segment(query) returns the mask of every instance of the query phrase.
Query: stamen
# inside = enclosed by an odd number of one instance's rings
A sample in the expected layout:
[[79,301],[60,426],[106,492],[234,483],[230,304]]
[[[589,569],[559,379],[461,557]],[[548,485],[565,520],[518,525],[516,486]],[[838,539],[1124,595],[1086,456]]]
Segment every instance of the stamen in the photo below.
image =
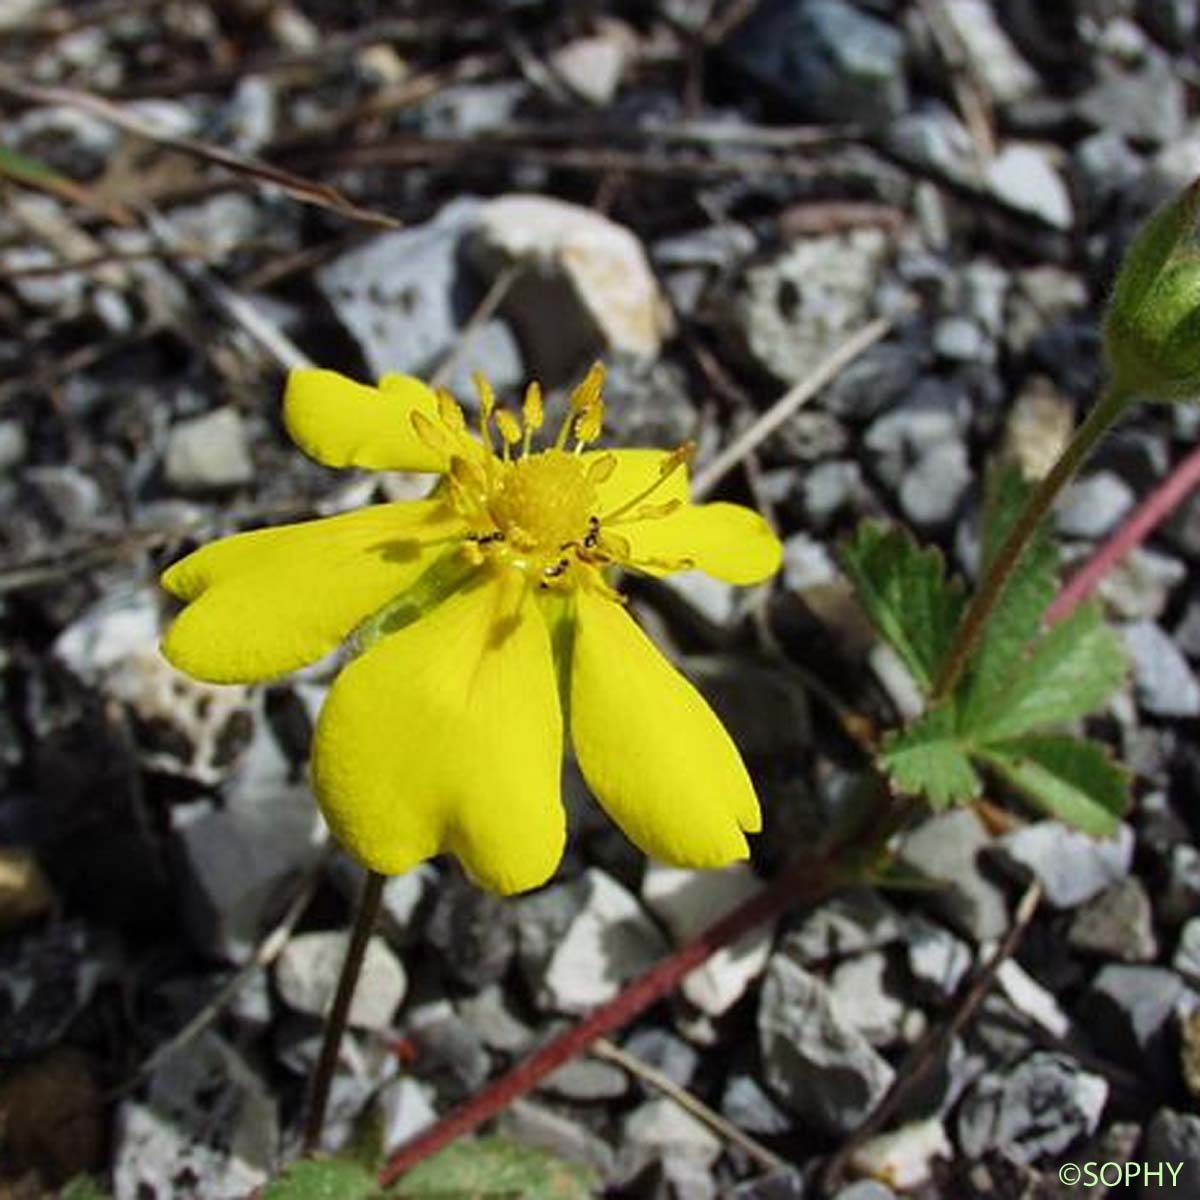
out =
[[496,426],[503,441],[503,457],[506,462],[510,460],[511,452],[511,447],[521,441],[522,435],[519,423],[514,415],[506,409],[497,409],[494,415]]
[[450,392],[444,389],[438,389],[436,395],[439,417],[443,425],[454,434],[462,434],[466,428],[466,420],[462,409]]
[[660,463],[657,479],[625,503],[600,518],[606,525],[636,508],[663,484],[673,474],[680,468],[690,463],[695,454],[695,443],[689,441],[667,454]]
[[604,401],[597,396],[593,400],[590,405],[576,416],[574,427],[577,442],[576,452],[580,451],[588,444],[596,440],[602,431],[604,415]]
[[677,497],[658,504],[642,505],[633,512],[614,521],[610,517],[610,524],[616,524],[659,519],[669,516],[680,509],[684,502]]
[[[595,362],[589,369],[584,378],[570,394],[567,414],[560,427],[554,443],[554,449],[562,449],[574,428],[578,438],[577,418],[588,412],[600,401],[605,375],[605,369],[601,363]],[[598,420],[603,421],[602,408]]]
[[414,410],[410,415],[410,424],[417,438],[428,447],[436,452],[450,455],[454,448],[453,440],[445,428],[435,423],[422,412]]
[[482,441],[489,452],[494,453],[494,444],[490,424],[490,419],[496,404],[494,392],[490,383],[482,373],[477,371],[472,374],[472,380],[478,396],[480,411],[480,429]]
[[541,429],[544,423],[544,405],[540,384],[534,381],[527,386],[522,407],[522,415],[524,427],[524,434],[522,448],[522,456],[529,456],[533,435]]
[[570,394],[569,403],[573,412],[580,413],[588,411],[601,397],[606,372],[604,366],[599,362],[594,362],[583,379]]
[[613,453],[606,453],[592,462],[588,469],[588,479],[595,487],[604,483],[614,474],[619,462]]

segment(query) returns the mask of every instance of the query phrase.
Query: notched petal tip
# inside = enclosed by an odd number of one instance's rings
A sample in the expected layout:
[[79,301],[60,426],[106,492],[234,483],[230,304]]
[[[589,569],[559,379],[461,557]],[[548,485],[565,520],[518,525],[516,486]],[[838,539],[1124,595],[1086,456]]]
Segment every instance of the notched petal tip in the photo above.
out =
[[412,413],[418,411],[435,420],[438,413],[437,397],[422,381],[406,376],[385,376],[378,388],[358,383],[336,372],[318,368],[297,368],[289,372],[283,402],[285,428],[296,445],[309,456],[327,466],[387,470],[440,471],[445,468],[446,457],[420,440],[412,430]]

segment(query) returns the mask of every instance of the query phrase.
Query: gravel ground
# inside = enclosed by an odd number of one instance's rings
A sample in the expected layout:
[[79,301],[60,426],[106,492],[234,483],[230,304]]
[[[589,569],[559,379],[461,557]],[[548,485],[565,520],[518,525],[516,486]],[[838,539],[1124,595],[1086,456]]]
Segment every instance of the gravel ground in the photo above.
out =
[[[598,356],[609,366],[610,432],[617,443],[699,444],[697,472],[715,495],[760,506],[785,540],[785,568],[771,586],[748,593],[690,575],[631,587],[634,610],[725,716],[755,775],[767,819],[750,865],[705,878],[645,863],[607,822],[568,767],[572,839],[559,875],[541,892],[506,901],[481,893],[441,860],[389,882],[333,1096],[328,1148],[372,1129],[392,1149],[747,895],[838,818],[860,761],[834,710],[886,724],[914,714],[912,683],[864,629],[835,552],[864,515],[902,521],[972,575],[984,468],[1001,455],[1043,472],[1103,383],[1097,321],[1116,261],[1140,219],[1200,171],[1200,5],[1194,0],[795,0],[443,5],[230,0],[228,4],[0,2],[0,1007],[0,1198],[37,1197],[88,1171],[121,1200],[247,1195],[297,1152],[303,1095],[360,875],[329,849],[304,776],[308,738],[334,664],[270,686],[215,688],[178,676],[156,650],[170,608],[156,575],[188,549],[223,532],[421,494],[414,477],[336,473],[307,462],[285,439],[278,412],[283,371],[304,358],[364,379],[399,370],[442,380],[466,399],[476,368],[510,394],[535,376],[557,397]],[[590,1166],[608,1195],[635,1197],[1043,1198],[1200,1196],[1200,745],[1200,495],[1194,495],[1101,588],[1132,658],[1130,685],[1088,726],[1130,764],[1135,802],[1117,838],[1098,844],[1024,811],[957,810],[932,816],[904,841],[899,860],[933,887],[847,890],[749,935],[613,1039],[625,1054],[577,1058],[498,1118],[499,1132]],[[1106,441],[1055,515],[1068,563],[1086,556],[1196,442],[1200,409],[1140,409]],[[722,460],[740,433],[864,328],[874,339],[763,442]],[[682,1108],[629,1066],[629,1055],[663,1074],[753,1139],[749,1149]],[[931,1043],[936,1062],[870,1138],[861,1125]],[[1005,961],[969,1020],[949,1025],[1000,943]],[[840,1151],[848,1169],[829,1193],[825,1169]],[[176,1038],[199,1012],[214,1018],[202,1033]],[[1069,1170],[1113,1163],[1093,1185]]]

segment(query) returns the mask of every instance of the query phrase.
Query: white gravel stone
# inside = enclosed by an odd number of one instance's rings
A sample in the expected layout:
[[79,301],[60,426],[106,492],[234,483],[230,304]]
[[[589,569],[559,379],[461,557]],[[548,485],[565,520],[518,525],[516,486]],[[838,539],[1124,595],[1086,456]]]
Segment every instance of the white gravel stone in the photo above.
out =
[[168,484],[183,491],[237,487],[249,483],[254,479],[254,465],[250,456],[248,436],[240,413],[235,409],[226,407],[176,423],[169,432],[166,449],[164,473]]
[[[332,1003],[349,936],[340,931],[321,931],[301,934],[291,939],[276,962],[275,981],[283,1000],[296,1011],[319,1017],[324,1016]],[[368,942],[361,973],[348,1018],[350,1026],[380,1031],[390,1028],[408,986],[404,967],[380,937],[373,937]]]
[[[644,877],[641,892],[645,906],[667,926],[677,943],[684,943],[762,889],[762,882],[748,865],[739,863],[718,871],[685,870],[651,862]],[[733,1006],[765,968],[770,952],[774,927],[773,923],[761,924],[730,945],[723,947],[685,977],[681,990],[692,1003],[710,1016],[718,1016]]]

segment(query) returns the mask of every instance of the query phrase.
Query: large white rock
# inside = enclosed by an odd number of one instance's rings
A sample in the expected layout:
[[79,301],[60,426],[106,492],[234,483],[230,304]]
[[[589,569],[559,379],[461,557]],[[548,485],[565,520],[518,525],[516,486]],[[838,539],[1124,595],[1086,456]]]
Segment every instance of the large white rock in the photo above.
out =
[[663,341],[673,330],[672,316],[640,242],[630,230],[587,208],[544,196],[513,194],[483,204],[471,244],[475,261],[493,277],[512,265],[525,268],[508,293],[502,309],[517,326],[536,373],[555,382],[566,377],[590,356],[615,353],[649,361],[658,357]]

